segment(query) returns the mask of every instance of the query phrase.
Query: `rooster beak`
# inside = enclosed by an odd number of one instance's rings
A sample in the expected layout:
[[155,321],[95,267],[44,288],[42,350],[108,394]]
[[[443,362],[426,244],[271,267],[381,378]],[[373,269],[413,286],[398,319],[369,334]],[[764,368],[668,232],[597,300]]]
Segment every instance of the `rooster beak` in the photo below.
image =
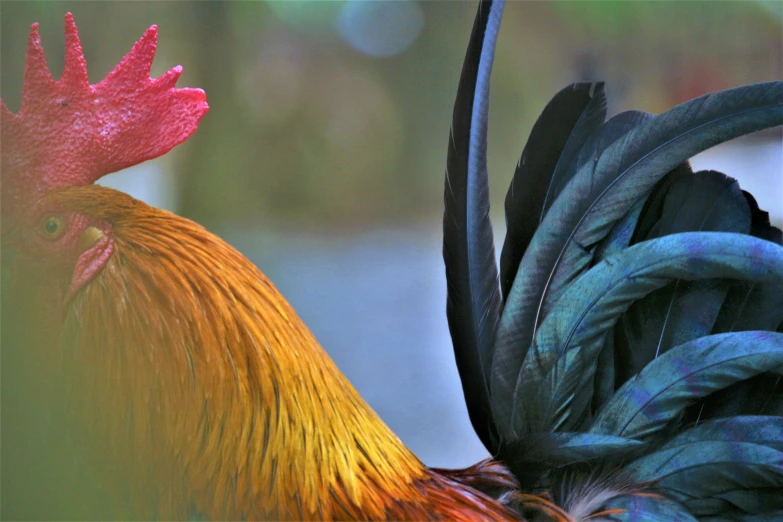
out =
[[91,248],[101,240],[104,236],[103,232],[95,226],[89,226],[84,230],[79,239],[78,244],[78,251],[82,253]]

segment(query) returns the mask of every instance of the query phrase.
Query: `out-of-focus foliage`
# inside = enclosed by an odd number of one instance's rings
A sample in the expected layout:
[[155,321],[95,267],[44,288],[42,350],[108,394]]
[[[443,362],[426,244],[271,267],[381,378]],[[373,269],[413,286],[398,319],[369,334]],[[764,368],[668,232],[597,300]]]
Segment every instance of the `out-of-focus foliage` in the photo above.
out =
[[[178,210],[210,227],[229,222],[259,223],[260,218],[298,224],[319,215],[319,223],[364,225],[436,215],[441,210],[441,185],[452,102],[475,6],[469,2],[340,2],[3,2],[0,11],[2,26],[2,97],[14,110],[18,107],[26,35],[32,22],[38,21],[55,78],[61,69],[63,14],[71,10],[79,26],[93,83],[101,79],[151,23],[160,25],[159,54],[152,69],[155,75],[180,62],[185,70],[180,84],[205,88],[211,109],[195,137],[162,162],[175,168],[179,182]],[[495,209],[499,209],[505,187],[534,119],[551,95],[568,82],[586,79],[606,79],[612,112],[630,107],[656,112],[708,91],[781,77],[781,6],[774,2],[511,2],[504,20],[493,79],[490,165]]]

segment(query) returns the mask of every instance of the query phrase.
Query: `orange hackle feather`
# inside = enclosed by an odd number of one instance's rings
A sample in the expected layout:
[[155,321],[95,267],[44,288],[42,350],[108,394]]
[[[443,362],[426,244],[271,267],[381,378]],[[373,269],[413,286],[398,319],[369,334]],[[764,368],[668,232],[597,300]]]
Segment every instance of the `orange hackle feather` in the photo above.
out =
[[119,470],[129,470],[132,504],[144,509],[135,515],[180,520],[194,507],[207,518],[318,520],[357,519],[514,519],[510,511],[468,484],[481,473],[450,476],[444,471],[429,470],[401,443],[345,379],[289,305],[256,267],[223,241],[196,224],[107,188],[91,186],[59,190],[50,197],[64,208],[110,222],[116,250],[104,270],[73,300],[64,317],[65,367],[70,379],[69,403],[80,422],[99,428],[89,440],[97,455]]

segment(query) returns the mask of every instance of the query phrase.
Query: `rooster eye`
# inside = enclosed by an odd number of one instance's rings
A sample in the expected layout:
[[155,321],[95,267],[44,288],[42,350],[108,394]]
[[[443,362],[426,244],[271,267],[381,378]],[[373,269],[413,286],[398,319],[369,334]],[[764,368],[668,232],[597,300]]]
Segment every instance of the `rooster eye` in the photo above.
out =
[[61,236],[65,229],[65,221],[60,215],[47,215],[42,221],[40,227],[40,234],[49,239],[55,239]]

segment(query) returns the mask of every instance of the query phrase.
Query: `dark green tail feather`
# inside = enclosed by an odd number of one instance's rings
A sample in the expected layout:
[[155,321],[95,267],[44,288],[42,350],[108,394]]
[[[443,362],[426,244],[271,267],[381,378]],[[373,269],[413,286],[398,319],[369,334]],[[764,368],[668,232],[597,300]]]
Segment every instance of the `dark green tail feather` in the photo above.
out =
[[545,108],[533,127],[526,145],[519,160],[505,199],[507,233],[500,259],[501,289],[505,300],[513,282],[521,259],[539,223],[556,197],[575,172],[570,170],[565,157],[579,153],[584,142],[603,121],[606,113],[606,99],[603,84],[577,83],[565,88],[555,95]]
[[[455,351],[473,424],[486,446],[511,468],[526,493],[548,489],[553,499],[576,518],[602,512],[607,520],[770,520],[779,515],[775,492],[783,485],[783,458],[777,441],[783,440],[783,334],[783,301],[783,247],[783,236],[751,197],[719,172],[692,173],[687,161],[692,155],[725,140],[783,123],[783,82],[769,82],[706,95],[657,116],[629,110],[603,123],[603,89],[586,94],[573,85],[557,94],[536,124],[506,200],[508,230],[501,262],[502,315],[497,323],[487,292],[496,266],[490,262],[491,231],[485,222],[461,221],[448,200],[451,180],[447,180],[447,208],[444,231],[455,222],[467,235],[458,241],[445,241],[447,272],[461,271],[459,259],[484,259],[464,272],[483,284],[449,286],[449,301],[470,303],[468,316],[490,318],[472,333],[451,325]],[[455,106],[455,126],[466,125],[467,133],[451,142],[450,158],[466,158],[471,179],[455,192],[487,209],[485,155],[487,90],[475,88]],[[496,31],[476,33],[475,27],[461,83],[489,74]],[[724,260],[724,272],[701,264],[721,249],[745,252],[744,261]],[[659,257],[661,268],[640,272],[635,254]],[[481,29],[492,3],[482,2],[476,24]],[[668,379],[671,387],[647,399],[656,382]],[[632,419],[617,433],[611,420]],[[693,235],[693,231],[729,231],[735,234]],[[604,283],[609,293],[584,298]],[[554,122],[555,109],[569,115]],[[450,325],[459,319],[451,308]]]
[[497,450],[498,437],[491,415],[488,375],[501,303],[493,237],[489,216],[489,194],[486,160],[486,140],[489,81],[503,2],[482,2],[477,13],[459,84],[449,139],[445,183],[443,229],[443,251],[448,289],[447,300],[447,316],[457,364],[472,426],[487,449],[494,454]]
[[747,133],[780,124],[783,119],[783,89],[771,83],[739,88],[704,96],[683,104],[638,125],[598,154],[596,161],[585,163],[555,202],[541,224],[522,259],[515,281],[505,303],[498,330],[491,371],[490,389],[493,395],[493,413],[503,433],[504,420],[514,409],[513,393],[525,355],[538,327],[564,288],[588,268],[592,260],[592,250],[630,210],[639,197],[645,194],[670,170],[694,154],[721,142]]
[[[731,283],[719,280],[705,280],[696,282],[675,281],[634,303],[622,317],[615,331],[615,342],[618,349],[617,378],[623,382],[641,370],[647,362],[674,346],[705,335],[710,335]],[[716,171],[705,171],[692,174],[666,176],[674,180],[664,196],[657,218],[636,242],[682,232],[699,231],[716,231],[748,234],[751,226],[750,209],[736,181]],[[645,213],[639,219],[649,221]],[[693,193],[699,193],[701,197],[693,198]],[[648,208],[648,213],[658,209]]]

